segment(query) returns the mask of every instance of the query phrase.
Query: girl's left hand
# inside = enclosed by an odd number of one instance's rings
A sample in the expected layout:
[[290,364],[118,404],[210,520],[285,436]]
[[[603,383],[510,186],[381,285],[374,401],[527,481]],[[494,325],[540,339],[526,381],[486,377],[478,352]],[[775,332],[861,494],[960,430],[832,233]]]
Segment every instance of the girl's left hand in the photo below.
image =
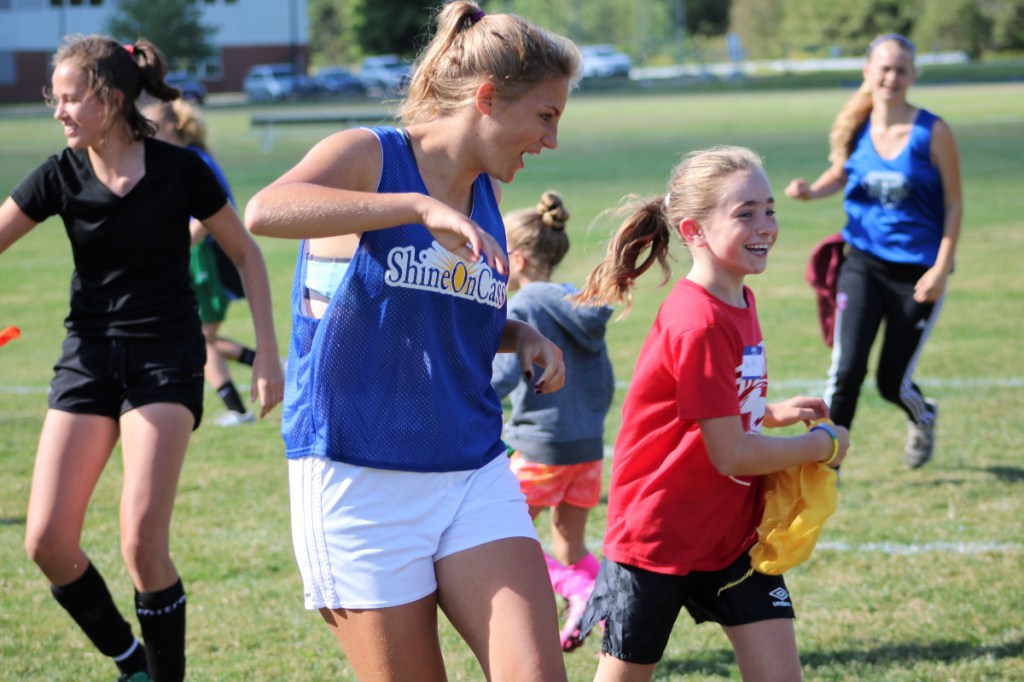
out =
[[544,368],[544,372],[534,385],[535,392],[539,394],[551,393],[562,388],[565,381],[565,367],[561,350],[554,344],[532,327],[522,323],[516,336],[516,352],[525,375],[532,375],[534,363]]
[[260,418],[264,417],[278,404],[283,400],[284,378],[280,360],[276,355],[261,353],[257,350],[253,365],[253,375],[250,399],[260,404]]
[[829,414],[828,405],[819,397],[797,396],[784,401],[766,405],[764,425],[769,428],[784,427],[802,421],[809,425],[812,421],[828,418]]
[[913,299],[919,303],[934,303],[941,297],[945,289],[948,275],[943,269],[936,267],[932,267],[925,272],[915,285]]

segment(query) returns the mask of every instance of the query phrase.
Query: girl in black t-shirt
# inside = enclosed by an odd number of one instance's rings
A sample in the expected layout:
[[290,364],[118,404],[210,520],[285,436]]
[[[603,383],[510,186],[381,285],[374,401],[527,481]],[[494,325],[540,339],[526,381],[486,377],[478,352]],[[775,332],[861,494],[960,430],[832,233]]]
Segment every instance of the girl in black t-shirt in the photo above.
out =
[[[29,174],[0,206],[0,253],[51,215],[60,215],[71,243],[74,262],[66,337],[51,387],[49,405],[39,441],[27,515],[26,550],[52,585],[53,594],[103,654],[114,660],[124,680],[179,680],[184,677],[185,592],[169,551],[170,520],[180,472],[191,431],[198,426],[202,412],[204,344],[189,275],[189,216],[198,217],[238,266],[249,298],[257,341],[252,393],[266,415],[282,398],[283,380],[272,319],[268,278],[261,252],[243,227],[210,169],[194,153],[151,139],[155,126],[139,113],[136,102],[142,90],[166,102],[179,94],[162,81],[167,67],[162,55],[148,40],[125,46],[101,36],[73,37],[56,52],[49,96],[69,146]],[[122,553],[136,590],[136,608],[145,644],[142,648],[116,607],[104,581],[79,544],[85,513],[99,476],[120,438],[124,472],[120,520]]]

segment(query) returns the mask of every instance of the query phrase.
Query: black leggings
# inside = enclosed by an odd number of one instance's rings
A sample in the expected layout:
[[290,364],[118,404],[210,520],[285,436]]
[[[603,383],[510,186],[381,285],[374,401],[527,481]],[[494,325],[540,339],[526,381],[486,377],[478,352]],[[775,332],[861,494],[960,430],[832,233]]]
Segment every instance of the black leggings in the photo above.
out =
[[831,417],[835,423],[849,428],[853,421],[860,389],[866,375],[870,351],[884,319],[885,324],[876,377],[878,390],[884,399],[901,407],[912,422],[921,423],[931,418],[921,391],[911,378],[921,351],[937,319],[945,295],[935,303],[921,304],[913,300],[914,285],[929,268],[886,262],[851,247],[839,275],[835,337],[829,379],[824,398],[830,407]]

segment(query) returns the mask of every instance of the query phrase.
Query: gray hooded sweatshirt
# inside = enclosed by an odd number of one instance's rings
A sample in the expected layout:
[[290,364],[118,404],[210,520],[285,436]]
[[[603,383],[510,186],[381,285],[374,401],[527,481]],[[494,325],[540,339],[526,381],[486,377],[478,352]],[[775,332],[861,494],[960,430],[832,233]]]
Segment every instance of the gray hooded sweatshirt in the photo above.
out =
[[492,384],[500,398],[509,397],[512,408],[505,430],[505,441],[531,462],[556,465],[575,464],[600,460],[603,456],[604,421],[612,400],[614,389],[614,376],[605,341],[606,325],[613,311],[611,307],[575,306],[568,298],[578,291],[570,284],[535,282],[522,287],[508,302],[508,318],[522,321],[532,326],[561,349],[566,368],[566,383],[562,389],[551,394],[537,395],[533,386],[544,370],[535,367],[532,381],[525,380],[516,353],[497,354],[493,365]]

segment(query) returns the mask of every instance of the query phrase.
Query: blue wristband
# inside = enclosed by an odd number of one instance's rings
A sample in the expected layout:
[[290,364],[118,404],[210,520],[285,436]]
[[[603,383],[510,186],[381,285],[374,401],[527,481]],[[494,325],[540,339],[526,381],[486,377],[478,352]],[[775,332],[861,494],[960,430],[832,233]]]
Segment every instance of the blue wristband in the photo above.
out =
[[834,461],[838,454],[839,448],[839,439],[834,429],[830,425],[823,423],[817,423],[807,431],[810,432],[820,430],[826,432],[831,438],[833,443],[832,454],[828,459],[821,462],[823,464],[827,466],[831,464]]

